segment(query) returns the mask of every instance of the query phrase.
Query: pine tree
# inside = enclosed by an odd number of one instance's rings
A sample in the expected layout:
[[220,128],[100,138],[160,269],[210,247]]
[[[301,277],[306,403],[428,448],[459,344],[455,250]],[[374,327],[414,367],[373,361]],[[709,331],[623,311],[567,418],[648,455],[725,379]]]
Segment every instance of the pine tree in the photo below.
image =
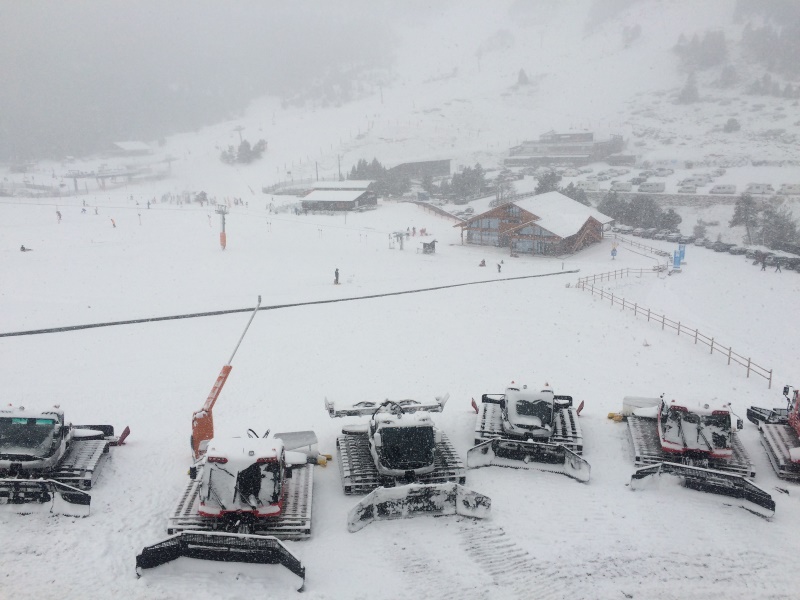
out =
[[669,208],[660,218],[658,227],[669,230],[674,231],[678,229],[678,225],[682,222],[682,218],[673,210],[675,209]]
[[744,225],[746,229],[746,244],[752,244],[752,235],[758,224],[758,217],[760,210],[758,206],[750,194],[743,193],[737,200],[732,218],[729,222],[729,227],[732,227]]
[[529,84],[529,80],[527,75],[524,70],[525,69],[520,69],[518,76],[518,78],[517,85],[522,86],[527,85]]
[[591,204],[586,193],[583,189],[577,188],[572,182],[559,190],[564,195],[586,206],[591,206]]
[[558,183],[562,177],[553,171],[548,171],[548,172],[539,177],[536,189],[535,190],[535,195],[547,193],[553,191],[558,191]]
[[783,243],[795,243],[797,236],[797,225],[790,210],[784,206],[777,208],[767,204],[762,213],[760,234],[759,236],[763,244],[771,248],[774,248]]

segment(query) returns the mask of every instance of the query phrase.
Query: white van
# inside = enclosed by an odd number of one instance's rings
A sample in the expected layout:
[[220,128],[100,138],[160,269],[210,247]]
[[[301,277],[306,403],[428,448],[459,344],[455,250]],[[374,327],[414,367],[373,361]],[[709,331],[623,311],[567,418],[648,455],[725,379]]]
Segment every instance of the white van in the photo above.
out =
[[698,176],[692,176],[686,178],[679,182],[679,185],[684,186],[689,186],[702,187],[709,184],[707,183],[711,182],[704,177]]
[[665,182],[645,182],[640,184],[638,188],[638,192],[653,193],[661,193],[665,191]]
[[699,187],[707,185],[711,183],[713,179],[709,174],[705,173],[694,173],[691,177],[696,183]]
[[719,184],[714,186],[713,186],[709,193],[714,194],[735,194],[737,185],[731,184]]
[[631,226],[623,225],[619,225],[618,227],[619,233],[628,234],[629,234],[635,229]]
[[629,182],[616,182],[611,185],[611,190],[614,191],[630,192],[632,189],[632,184]]
[[780,188],[777,193],[783,195],[800,195],[800,184],[782,184]]
[[681,185],[678,189],[678,193],[683,193],[692,194],[696,193],[696,186],[694,185]]
[[749,183],[745,189],[745,193],[754,194],[766,194],[775,193],[774,189],[771,184]]
[[598,183],[595,181],[580,181],[575,184],[575,188],[587,191],[596,191],[598,188]]

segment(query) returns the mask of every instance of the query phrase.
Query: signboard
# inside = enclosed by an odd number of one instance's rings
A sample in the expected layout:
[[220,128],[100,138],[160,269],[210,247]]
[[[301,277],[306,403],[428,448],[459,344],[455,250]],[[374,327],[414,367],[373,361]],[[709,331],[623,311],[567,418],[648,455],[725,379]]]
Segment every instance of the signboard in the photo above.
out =
[[681,256],[679,251],[675,249],[673,256],[673,270],[675,270],[680,271],[681,267]]
[[685,244],[679,244],[679,250],[681,262],[684,262],[685,254]]

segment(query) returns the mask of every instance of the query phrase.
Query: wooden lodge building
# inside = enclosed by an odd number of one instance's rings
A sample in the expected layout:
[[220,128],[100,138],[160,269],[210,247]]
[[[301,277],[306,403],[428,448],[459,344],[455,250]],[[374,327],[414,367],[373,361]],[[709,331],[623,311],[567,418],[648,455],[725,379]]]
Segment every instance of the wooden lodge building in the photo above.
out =
[[558,192],[550,192],[540,195],[519,199],[493,208],[456,225],[461,228],[462,243],[510,248],[512,254],[520,253],[551,256],[575,253],[591,244],[602,241],[603,231],[615,220],[594,209],[577,202]]
[[346,211],[350,211],[367,206],[377,206],[377,196],[375,192],[367,189],[317,189],[304,196],[301,201],[303,210]]

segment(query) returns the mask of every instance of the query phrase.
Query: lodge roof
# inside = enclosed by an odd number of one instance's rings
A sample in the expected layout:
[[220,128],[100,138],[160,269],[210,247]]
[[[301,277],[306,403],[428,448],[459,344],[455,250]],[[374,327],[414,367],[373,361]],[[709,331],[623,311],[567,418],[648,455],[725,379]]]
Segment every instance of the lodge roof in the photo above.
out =
[[348,202],[356,200],[365,194],[365,190],[314,190],[302,198],[302,201],[317,201],[340,202]]

